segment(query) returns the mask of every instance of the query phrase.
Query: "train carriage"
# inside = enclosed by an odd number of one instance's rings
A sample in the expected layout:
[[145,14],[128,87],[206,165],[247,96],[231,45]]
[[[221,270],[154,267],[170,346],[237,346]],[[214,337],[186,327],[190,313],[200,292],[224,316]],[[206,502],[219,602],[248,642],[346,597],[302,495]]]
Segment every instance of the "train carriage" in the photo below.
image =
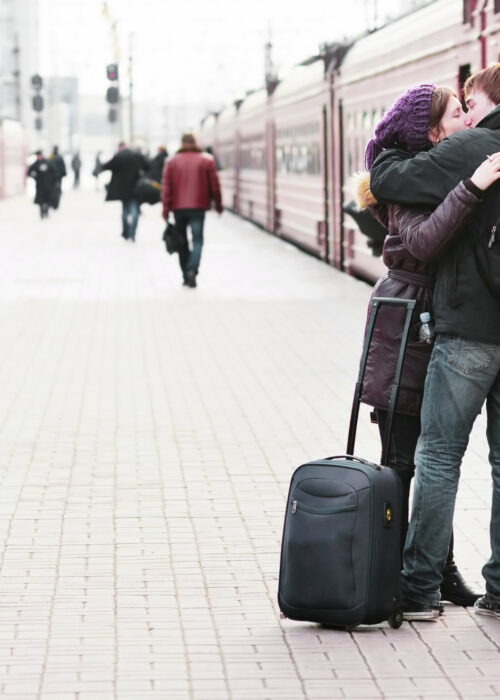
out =
[[[500,60],[500,0],[434,0],[381,28],[357,39],[351,44],[325,45],[325,54],[295,67],[270,95],[261,90],[222,111],[214,123],[206,122],[202,131],[213,131],[212,139],[223,168],[221,175],[225,205],[276,234],[293,242],[349,274],[373,281],[385,271],[380,255],[384,232],[362,225],[363,233],[348,211],[353,198],[353,174],[364,167],[365,146],[379,120],[397,96],[407,88],[420,82],[433,82],[460,90],[469,74],[483,68],[490,62]],[[351,205],[350,211],[360,220]]]
[[[364,168],[364,152],[366,144],[380,118],[398,95],[412,85],[422,82],[433,82],[459,90],[469,73],[480,68],[480,44],[476,39],[471,24],[464,21],[462,0],[440,0],[406,16],[367,36],[361,38],[355,43],[343,62],[335,90],[335,108],[341,111],[343,140],[342,199],[346,203],[353,199],[352,174]],[[351,217],[345,214],[343,225],[343,268],[351,274],[374,280],[384,272],[382,259],[373,255],[369,239],[361,233]]]
[[270,204],[268,197],[269,191],[269,177],[273,177],[268,167],[269,152],[273,144],[268,142],[268,98],[266,89],[262,89],[250,95],[244,100],[239,109],[238,119],[239,123],[239,152],[238,156],[239,168],[239,213],[244,217],[266,228],[270,228],[270,216],[269,212]]
[[297,66],[273,93],[271,111],[275,132],[276,173],[275,178],[275,232],[323,258],[327,258],[327,158],[327,112],[329,101],[329,89],[322,59],[311,64]]
[[236,104],[232,104],[219,113],[215,130],[214,152],[217,158],[221,168],[219,175],[222,189],[224,206],[238,214],[240,213],[239,198],[239,137],[238,108]]
[[201,122],[198,132],[200,146],[204,149],[211,148],[214,153],[215,151],[217,120],[217,116],[213,113],[207,115]]

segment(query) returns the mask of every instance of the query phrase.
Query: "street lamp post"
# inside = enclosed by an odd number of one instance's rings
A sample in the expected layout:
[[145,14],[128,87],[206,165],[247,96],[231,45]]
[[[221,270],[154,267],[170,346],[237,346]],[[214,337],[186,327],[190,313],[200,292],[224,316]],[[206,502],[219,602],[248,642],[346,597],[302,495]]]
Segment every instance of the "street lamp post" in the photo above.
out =
[[129,36],[129,52],[128,67],[129,89],[129,120],[130,144],[134,144],[134,115],[133,92],[133,32]]

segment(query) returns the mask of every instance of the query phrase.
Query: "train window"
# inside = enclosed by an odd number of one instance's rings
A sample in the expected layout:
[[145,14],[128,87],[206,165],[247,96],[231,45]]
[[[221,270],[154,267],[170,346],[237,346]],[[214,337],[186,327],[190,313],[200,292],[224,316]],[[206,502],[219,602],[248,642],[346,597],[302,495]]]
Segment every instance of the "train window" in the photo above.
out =
[[374,129],[378,122],[378,113],[376,109],[373,109],[372,112],[372,122],[371,126],[373,130]]
[[494,12],[496,13],[500,12],[500,0],[495,0],[494,3]]
[[352,118],[351,114],[347,114],[346,129],[346,130],[350,131],[352,127]]
[[365,130],[370,128],[370,124],[369,115],[367,111],[364,111],[363,114],[362,125],[363,123],[363,129],[365,129]]

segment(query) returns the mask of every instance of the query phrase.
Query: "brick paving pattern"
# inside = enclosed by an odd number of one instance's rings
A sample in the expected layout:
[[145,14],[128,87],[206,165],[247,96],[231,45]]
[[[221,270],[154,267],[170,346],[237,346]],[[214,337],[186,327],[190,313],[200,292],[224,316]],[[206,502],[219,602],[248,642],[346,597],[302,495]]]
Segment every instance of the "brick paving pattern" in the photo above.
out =
[[[304,461],[343,451],[369,288],[228,214],[209,217],[198,289],[182,288],[176,260],[162,250],[159,209],[145,206],[135,246],[120,239],[120,205],[102,203],[103,192],[65,192],[59,212],[42,222],[28,198],[0,203],[0,523],[2,543],[0,577],[0,697],[33,700],[137,699],[244,700],[363,698],[481,698],[500,696],[500,620],[478,619],[469,610],[448,606],[439,622],[407,624],[394,631],[385,624],[344,632],[280,619],[276,596],[283,511],[291,471]],[[480,569],[489,552],[488,531],[491,485],[482,415],[475,429],[463,469],[455,522],[457,560],[467,579],[483,590]],[[376,460],[379,452],[376,430],[363,410],[357,452]]]

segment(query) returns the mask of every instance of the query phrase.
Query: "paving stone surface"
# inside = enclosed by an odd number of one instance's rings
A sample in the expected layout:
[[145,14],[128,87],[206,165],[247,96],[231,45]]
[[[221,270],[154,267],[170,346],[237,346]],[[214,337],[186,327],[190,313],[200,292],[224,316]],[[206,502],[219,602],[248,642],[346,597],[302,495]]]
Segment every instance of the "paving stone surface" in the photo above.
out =
[[[407,624],[393,631],[386,623],[345,632],[280,619],[276,596],[283,513],[291,472],[305,460],[343,452],[369,288],[229,214],[209,215],[198,289],[182,288],[176,259],[162,249],[159,208],[144,207],[135,245],[120,238],[120,204],[103,204],[103,192],[64,192],[60,211],[42,222],[28,197],[0,203],[0,697],[28,700],[140,699],[197,700],[277,700],[351,698],[471,698],[500,696],[500,622],[449,605],[439,622]],[[480,570],[489,553],[488,531],[491,485],[483,416],[479,417],[463,467],[455,521],[456,557],[467,580],[482,590]],[[357,452],[376,461],[379,451],[376,430],[362,410]]]

